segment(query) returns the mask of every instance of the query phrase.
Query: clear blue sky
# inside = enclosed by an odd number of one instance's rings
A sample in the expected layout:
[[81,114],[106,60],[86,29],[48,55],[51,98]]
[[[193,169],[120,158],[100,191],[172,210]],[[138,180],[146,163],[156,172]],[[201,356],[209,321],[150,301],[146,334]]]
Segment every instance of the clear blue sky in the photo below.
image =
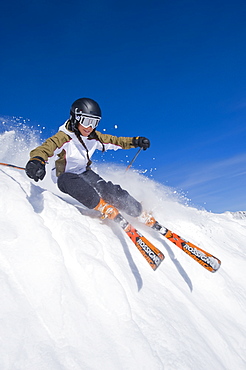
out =
[[[1,89],[0,116],[20,116],[29,119],[33,123],[46,127],[45,133],[47,137],[55,133],[57,129],[68,117],[70,105],[75,99],[86,96],[98,101],[104,114],[99,129],[120,136],[148,136],[151,141],[151,148],[139,156],[134,166],[139,169],[147,169],[147,175],[162,183],[184,191],[194,204],[215,212],[246,210],[246,27],[246,1],[202,0],[96,1],[14,1],[10,0],[0,4],[0,32],[1,36],[0,81]],[[104,159],[120,161],[127,155],[118,151],[113,157],[109,155]],[[127,153],[132,158],[136,152],[132,150]]]

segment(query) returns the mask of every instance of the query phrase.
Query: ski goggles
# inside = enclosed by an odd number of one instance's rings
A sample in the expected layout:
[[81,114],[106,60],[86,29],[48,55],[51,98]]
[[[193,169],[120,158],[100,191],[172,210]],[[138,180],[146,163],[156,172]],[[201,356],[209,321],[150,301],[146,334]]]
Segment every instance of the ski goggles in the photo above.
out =
[[99,120],[100,122],[101,117],[95,116],[88,114],[83,114],[76,112],[75,113],[75,117],[76,121],[78,121],[80,125],[81,125],[85,128],[91,127],[94,129],[98,126]]

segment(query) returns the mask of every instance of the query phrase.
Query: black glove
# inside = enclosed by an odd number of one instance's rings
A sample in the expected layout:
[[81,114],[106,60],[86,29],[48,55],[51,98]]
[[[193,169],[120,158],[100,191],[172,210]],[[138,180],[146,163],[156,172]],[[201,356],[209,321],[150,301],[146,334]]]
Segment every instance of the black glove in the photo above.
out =
[[150,143],[149,139],[148,139],[144,137],[134,137],[132,141],[132,142],[135,147],[139,147],[144,149],[142,150],[145,150],[150,147]]
[[42,180],[45,176],[46,172],[45,167],[45,162],[43,159],[43,158],[36,156],[38,157],[33,157],[32,159],[27,162],[25,170],[28,177],[29,177],[35,181]]

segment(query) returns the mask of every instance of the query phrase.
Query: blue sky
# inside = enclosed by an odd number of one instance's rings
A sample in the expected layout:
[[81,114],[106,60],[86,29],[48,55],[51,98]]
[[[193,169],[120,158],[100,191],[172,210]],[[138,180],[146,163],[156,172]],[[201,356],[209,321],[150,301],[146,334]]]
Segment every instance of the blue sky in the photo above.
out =
[[[1,86],[0,115],[24,117],[33,124],[46,127],[45,137],[52,135],[68,116],[71,103],[78,98],[84,96],[96,99],[102,108],[103,118],[100,124],[100,129],[119,136],[147,136],[151,141],[151,148],[140,154],[133,167],[145,170],[147,175],[162,183],[183,191],[196,206],[202,206],[214,212],[246,210],[246,139],[246,2],[238,1],[201,0],[97,1],[10,1],[0,4],[0,27],[1,37],[0,82]],[[103,157],[107,161],[125,162],[127,154],[131,160],[136,151],[110,153]]]

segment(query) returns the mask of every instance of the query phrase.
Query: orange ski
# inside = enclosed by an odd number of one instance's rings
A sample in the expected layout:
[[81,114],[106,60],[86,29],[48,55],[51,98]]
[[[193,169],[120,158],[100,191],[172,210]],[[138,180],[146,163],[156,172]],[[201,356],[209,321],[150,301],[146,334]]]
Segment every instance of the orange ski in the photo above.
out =
[[119,213],[114,219],[115,222],[118,223],[132,241],[143,256],[153,270],[156,270],[161,263],[164,259],[165,258],[163,253],[157,248],[148,240],[136,229]]
[[211,254],[195,245],[187,241],[181,237],[160,224],[155,219],[151,214],[145,212],[140,216],[143,217],[139,220],[147,226],[157,231],[177,246],[206,269],[212,272],[216,272],[219,268],[221,264],[220,260]]
[[182,250],[206,269],[212,272],[216,272],[219,268],[221,264],[221,261],[217,258],[211,254],[195,245],[187,241],[176,234],[167,229],[164,233],[159,231],[160,233]]

